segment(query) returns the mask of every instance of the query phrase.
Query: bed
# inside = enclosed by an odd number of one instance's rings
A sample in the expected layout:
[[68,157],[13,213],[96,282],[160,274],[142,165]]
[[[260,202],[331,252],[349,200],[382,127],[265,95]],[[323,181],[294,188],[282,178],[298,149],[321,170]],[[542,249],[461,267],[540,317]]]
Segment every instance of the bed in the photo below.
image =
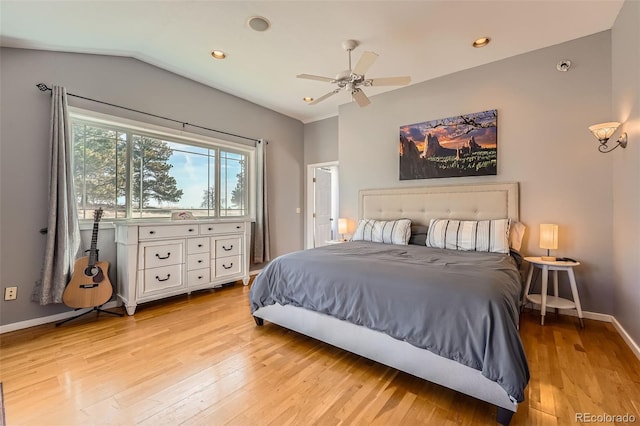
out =
[[[256,324],[262,325],[265,320],[490,403],[497,407],[497,422],[508,425],[519,403],[524,399],[524,390],[529,379],[528,367],[518,332],[519,310],[518,303],[522,286],[517,264],[508,254],[470,252],[414,245],[400,245],[366,241],[354,241],[287,254],[274,259],[256,278],[250,291],[251,308]],[[508,218],[518,221],[518,183],[404,188],[361,191],[359,195],[359,218],[391,221],[399,218],[410,219],[414,229],[428,225],[432,219],[455,219],[473,221]]]

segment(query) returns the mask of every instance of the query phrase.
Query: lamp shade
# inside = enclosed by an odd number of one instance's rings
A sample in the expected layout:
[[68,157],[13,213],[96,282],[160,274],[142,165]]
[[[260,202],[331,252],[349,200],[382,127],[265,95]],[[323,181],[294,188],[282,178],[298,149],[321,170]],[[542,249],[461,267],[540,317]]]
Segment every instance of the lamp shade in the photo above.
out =
[[339,218],[338,221],[338,233],[343,234],[347,233],[347,219],[345,218]]
[[547,249],[552,249],[554,250],[558,248],[558,225],[554,224],[540,224],[540,248]]
[[589,129],[599,141],[607,141],[615,132],[620,125],[620,122],[605,122],[607,123],[602,123],[589,126]]

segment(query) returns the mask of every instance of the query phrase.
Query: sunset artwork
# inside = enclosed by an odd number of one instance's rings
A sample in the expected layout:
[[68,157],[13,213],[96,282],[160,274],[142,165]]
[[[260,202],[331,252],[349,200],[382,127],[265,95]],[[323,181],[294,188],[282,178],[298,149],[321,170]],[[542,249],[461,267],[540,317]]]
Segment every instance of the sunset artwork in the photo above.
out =
[[440,119],[414,124],[401,126],[399,151],[400,165],[400,180],[489,175],[497,175],[497,110],[486,111]]

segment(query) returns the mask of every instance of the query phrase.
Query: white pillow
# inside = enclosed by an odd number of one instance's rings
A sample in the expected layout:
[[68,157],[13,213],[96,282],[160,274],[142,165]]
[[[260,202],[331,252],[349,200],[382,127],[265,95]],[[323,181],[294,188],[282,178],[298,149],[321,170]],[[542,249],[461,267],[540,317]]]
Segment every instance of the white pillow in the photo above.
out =
[[429,247],[469,251],[475,251],[501,253],[509,253],[509,239],[510,219],[505,219],[470,221],[466,221],[446,219],[431,219],[427,235],[426,246]]
[[411,219],[401,219],[389,221],[362,219],[359,222],[356,230],[352,237],[352,241],[356,241],[360,240],[365,241],[377,242],[389,244],[407,245],[411,234]]

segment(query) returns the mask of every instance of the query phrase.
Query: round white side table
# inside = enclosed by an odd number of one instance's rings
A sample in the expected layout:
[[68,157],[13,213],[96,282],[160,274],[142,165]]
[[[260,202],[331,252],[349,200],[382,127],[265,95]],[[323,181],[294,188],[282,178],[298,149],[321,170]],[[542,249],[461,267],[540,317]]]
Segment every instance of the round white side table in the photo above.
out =
[[[544,325],[544,321],[547,307],[558,309],[576,309],[581,327],[584,327],[582,311],[573,268],[580,265],[580,262],[566,261],[550,261],[544,260],[540,257],[526,257],[523,259],[530,263],[526,283],[525,291],[523,296],[522,305],[528,300],[533,303],[541,306],[541,325]],[[567,272],[572,292],[573,300],[562,298],[558,296],[558,271],[563,271]],[[540,294],[529,294],[534,268],[540,268],[542,272],[542,288]],[[553,286],[554,292],[553,296],[548,295],[548,271],[552,271]]]

